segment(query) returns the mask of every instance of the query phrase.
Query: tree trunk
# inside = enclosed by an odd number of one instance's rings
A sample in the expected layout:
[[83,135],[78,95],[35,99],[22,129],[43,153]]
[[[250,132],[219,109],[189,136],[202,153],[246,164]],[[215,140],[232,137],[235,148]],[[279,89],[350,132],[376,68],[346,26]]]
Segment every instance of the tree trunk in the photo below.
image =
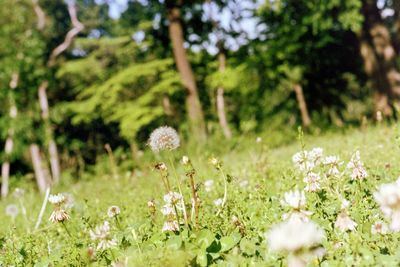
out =
[[362,11],[364,18],[363,30],[359,36],[360,40],[360,52],[364,62],[364,69],[375,91],[374,95],[375,107],[376,112],[380,111],[385,116],[393,116],[393,104],[399,99],[400,93],[400,74],[396,66],[396,54],[390,35],[389,31],[382,19],[375,0],[365,0],[363,2]]
[[[217,97],[216,101],[217,107],[217,111],[219,122],[220,125],[223,131],[224,135],[227,139],[231,139],[232,135],[229,126],[227,122],[225,110],[224,90],[223,86],[219,86],[217,89]],[[218,57],[219,66],[218,70],[221,74],[225,71],[226,63],[226,58],[224,50],[221,44],[220,47]]]
[[205,140],[206,136],[204,117],[200,101],[199,99],[197,86],[194,77],[190,63],[189,63],[186,51],[183,45],[184,43],[183,32],[180,17],[180,7],[172,0],[166,1],[168,21],[169,19],[169,34],[172,44],[173,52],[178,71],[179,71],[183,84],[187,91],[186,105],[192,131],[196,137],[201,140]]
[[[2,183],[1,184],[1,194],[2,198],[7,197],[9,190],[9,185],[10,163],[10,156],[13,150],[13,143],[14,145],[13,139],[14,133],[13,122],[8,130],[8,135],[5,144],[5,160],[2,165],[1,170]],[[19,78],[19,73],[13,73],[11,80],[9,85],[11,90],[10,95],[10,108],[9,115],[12,121],[16,119],[17,113],[17,109],[13,94],[13,90],[17,87]]]
[[308,110],[304,95],[302,86],[299,84],[297,83],[293,85],[297,100],[299,108],[301,114],[302,122],[304,128],[308,128],[311,124],[311,121]]
[[49,120],[49,112],[47,94],[46,92],[48,84],[48,81],[44,81],[40,86],[38,92],[39,100],[41,111],[41,115],[44,122],[45,123],[46,137],[45,136],[47,147],[48,145],[48,151],[50,159],[50,163],[52,178],[54,183],[58,183],[60,179],[60,167],[58,153],[56,144],[53,137],[53,132]]
[[46,179],[46,174],[43,167],[41,158],[39,146],[36,144],[31,144],[30,146],[30,150],[32,162],[38,187],[40,192],[43,193],[45,192],[48,185]]

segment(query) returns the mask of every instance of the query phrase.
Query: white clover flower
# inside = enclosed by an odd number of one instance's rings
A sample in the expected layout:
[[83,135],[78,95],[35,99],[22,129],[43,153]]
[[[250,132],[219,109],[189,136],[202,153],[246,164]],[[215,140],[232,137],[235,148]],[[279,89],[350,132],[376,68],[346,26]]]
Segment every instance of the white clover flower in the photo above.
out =
[[211,192],[213,189],[214,185],[214,181],[212,180],[206,180],[204,183],[206,193],[207,192]]
[[315,147],[317,148],[314,148],[310,151],[308,153],[308,159],[312,162],[317,166],[321,164],[323,159],[323,149],[319,147]]
[[249,184],[249,181],[247,180],[243,180],[239,182],[239,186],[242,188],[246,188]]
[[60,193],[56,195],[50,195],[48,199],[49,202],[55,205],[61,205],[65,200],[65,196],[62,194]]
[[170,216],[174,215],[175,217],[175,210],[173,206],[169,204],[164,205],[161,209],[161,213],[166,216]]
[[97,250],[105,250],[112,247],[116,246],[117,244],[116,240],[111,237],[110,232],[110,226],[108,221],[103,221],[105,222],[101,225],[96,226],[95,230],[90,230],[89,232],[91,239],[95,241],[99,241],[97,248]]
[[5,211],[6,215],[11,217],[14,218],[18,215],[19,211],[18,207],[14,204],[9,204],[8,206],[7,204]]
[[344,199],[343,199],[341,203],[341,209],[343,210],[347,209],[350,205],[350,202],[348,200]]
[[171,127],[165,126],[155,129],[151,134],[148,143],[153,152],[158,152],[164,150],[174,150],[179,147],[180,143],[180,139],[176,130]]
[[292,160],[296,167],[298,169],[301,171],[311,171],[315,166],[314,162],[309,159],[309,155],[307,151],[302,151],[293,155]]
[[328,156],[324,158],[322,163],[326,166],[329,166],[329,168],[327,172],[327,176],[336,176],[340,174],[338,167],[343,164],[343,163],[338,156]]
[[395,183],[384,184],[379,187],[379,191],[374,193],[374,197],[377,202],[380,206],[381,211],[383,212],[385,216],[391,219],[390,229],[396,232],[400,232],[400,177]]
[[166,221],[163,226],[162,230],[163,232],[168,231],[175,232],[179,230],[179,226],[177,221],[175,220],[171,221]]
[[112,207],[111,205],[108,209],[107,213],[108,217],[112,218],[118,216],[120,213],[121,212],[119,207],[114,205]]
[[346,212],[343,211],[338,214],[335,224],[335,227],[339,229],[340,231],[344,232],[348,230],[353,231],[354,231],[357,225],[357,223],[352,220],[348,215]]
[[179,203],[182,199],[183,198],[181,194],[177,192],[172,192],[172,191],[164,195],[164,200],[167,204],[171,204],[171,205],[175,204],[175,205]]
[[387,224],[381,221],[376,221],[371,227],[371,233],[375,235],[375,234],[379,234],[383,235],[387,234],[389,230]]
[[306,184],[306,186],[304,190],[308,192],[316,192],[320,190],[321,189],[320,184],[320,174],[318,173],[310,172],[308,173],[307,173],[303,180]]
[[14,192],[13,191],[13,196],[16,198],[22,198],[25,193],[25,190],[20,188],[16,188]]
[[283,206],[287,206],[298,210],[306,205],[306,198],[304,192],[305,191],[294,190],[296,191],[291,191],[284,193],[284,197],[281,201],[281,203]]
[[279,252],[284,252],[291,253],[303,250],[308,250],[320,245],[325,237],[325,233],[318,225],[311,221],[306,222],[298,221],[291,221],[289,220],[274,226],[270,231],[268,235],[268,240],[269,246],[272,251]]
[[216,205],[218,207],[222,205],[223,203],[223,198],[219,198],[215,200],[214,201],[214,205]]
[[70,219],[70,217],[65,210],[61,209],[55,209],[51,214],[49,220],[50,221],[54,223],[63,222]]
[[364,179],[368,177],[368,174],[364,167],[363,163],[360,158],[360,151],[359,153],[358,149],[352,157],[350,161],[347,165],[347,169],[351,171],[351,179],[354,180],[360,180]]

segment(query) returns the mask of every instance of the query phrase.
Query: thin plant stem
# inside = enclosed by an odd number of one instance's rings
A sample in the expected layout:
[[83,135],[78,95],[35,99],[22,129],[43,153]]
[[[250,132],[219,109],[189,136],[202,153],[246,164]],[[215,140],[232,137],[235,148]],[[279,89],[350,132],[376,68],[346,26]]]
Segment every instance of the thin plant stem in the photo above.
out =
[[198,218],[199,210],[197,196],[197,192],[196,190],[193,175],[194,177],[194,172],[190,172],[192,173],[188,173],[188,174],[190,181],[192,192],[192,199],[193,199],[191,216],[193,221],[193,217],[195,217],[194,223],[195,221],[195,226],[197,229],[198,223]]
[[174,165],[172,160],[172,156],[170,151],[167,152],[169,152],[168,156],[170,163],[171,166],[177,183],[179,192],[181,194],[182,198],[181,200],[183,208],[183,213],[186,227],[188,228],[189,226],[188,219],[187,215],[186,208],[182,191],[180,182]]
[[38,217],[34,230],[37,230],[39,227],[43,218],[44,213],[47,205],[48,199],[50,192],[50,188],[49,186],[46,190],[45,196],[43,201],[41,209],[39,214]]
[[137,246],[140,253],[141,255],[142,253],[142,249],[141,251],[140,245],[138,241],[138,239],[135,229],[132,229],[132,234],[135,240]]
[[64,222],[63,220],[62,223],[62,224],[68,235],[72,238],[72,236],[67,227],[65,223]]
[[223,177],[224,181],[224,195],[223,200],[221,206],[221,207],[217,213],[217,216],[221,213],[225,205],[227,200],[228,186],[227,178],[225,174],[222,169],[223,168],[219,168],[220,171]]

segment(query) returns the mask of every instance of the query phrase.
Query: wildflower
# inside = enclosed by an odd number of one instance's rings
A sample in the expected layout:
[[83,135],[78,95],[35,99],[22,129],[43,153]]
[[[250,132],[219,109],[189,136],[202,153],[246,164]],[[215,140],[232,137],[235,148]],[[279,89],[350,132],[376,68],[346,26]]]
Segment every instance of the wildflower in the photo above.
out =
[[348,200],[344,199],[343,199],[341,203],[341,209],[343,210],[347,209],[350,205],[350,202]]
[[223,202],[223,198],[219,198],[215,200],[214,199],[214,204],[219,207],[220,206],[221,206]]
[[360,154],[358,149],[352,157],[350,161],[347,165],[347,170],[348,168],[351,172],[351,179],[354,180],[360,180],[364,179],[368,177],[368,174],[364,167],[363,163],[360,158]]
[[280,201],[282,205],[291,207],[295,209],[299,209],[304,206],[305,206],[306,202],[305,194],[302,190],[301,192],[297,190],[296,191],[292,191],[286,192],[284,195],[284,199]]
[[92,240],[98,240],[99,242],[97,248],[97,250],[105,250],[109,248],[113,247],[117,245],[117,243],[115,239],[111,238],[110,231],[110,227],[108,221],[106,221],[101,225],[97,226],[93,232],[91,229],[89,233]]
[[155,129],[151,134],[148,143],[153,152],[158,152],[164,150],[174,150],[179,147],[180,143],[180,140],[176,130],[171,127],[165,126]]
[[169,204],[164,205],[161,209],[161,213],[166,216],[176,215],[175,210],[173,206]]
[[320,190],[321,189],[320,184],[320,175],[319,173],[310,172],[304,177],[303,181],[306,183],[306,186],[304,190],[308,192],[316,192]]
[[159,170],[160,171],[167,171],[168,169],[165,163],[161,162],[162,163],[158,163],[155,165],[155,169]]
[[114,206],[109,207],[107,213],[108,217],[112,218],[118,216],[120,213],[120,209],[119,207],[114,205]]
[[256,143],[261,143],[262,142],[262,138],[261,137],[257,137],[256,139]]
[[14,204],[9,204],[8,206],[7,204],[5,211],[6,215],[12,217],[13,219],[18,215],[19,211],[18,207]]
[[164,201],[168,204],[176,205],[179,204],[182,199],[183,198],[181,194],[177,192],[172,192],[172,191],[165,195],[164,196]]
[[214,182],[213,180],[206,180],[204,183],[206,193],[207,192],[209,192],[213,190]]
[[314,162],[310,161],[308,152],[306,151],[302,151],[293,155],[292,160],[296,167],[301,171],[311,171],[315,166]]
[[61,205],[65,200],[65,196],[62,194],[59,194],[55,195],[50,195],[48,201],[49,199],[49,202],[55,205]]
[[169,231],[174,232],[179,231],[179,226],[177,221],[176,220],[172,220],[170,221],[166,221],[163,226],[162,230],[163,232],[165,231]]
[[217,158],[213,157],[210,159],[210,163],[217,168],[219,168],[221,163],[220,162]]
[[320,245],[325,236],[324,232],[318,225],[311,221],[307,222],[302,222],[286,221],[273,227],[270,231],[268,235],[268,240],[269,246],[272,251],[292,253],[301,251],[305,251],[313,248]]
[[319,147],[315,147],[317,148],[313,148],[310,152],[309,150],[308,156],[309,160],[314,163],[314,165],[318,166],[319,165],[322,163],[323,155],[323,149]]
[[13,191],[13,196],[16,198],[22,198],[25,193],[25,190],[20,188],[16,188],[14,192]]
[[400,232],[400,176],[397,181],[393,183],[384,184],[380,186],[378,192],[374,192],[374,197],[377,202],[380,206],[380,208],[384,215],[391,219],[390,229],[396,232]]
[[329,166],[329,168],[327,172],[327,176],[335,176],[340,174],[338,167],[343,164],[339,157],[335,156],[328,156],[324,158],[322,163],[326,166]]
[[384,235],[388,233],[388,228],[387,224],[381,221],[376,221],[371,227],[371,233],[374,234],[380,234]]
[[59,222],[63,222],[70,219],[70,217],[64,209],[58,208],[59,209],[55,209],[51,214],[49,220],[50,221],[54,223]]
[[183,156],[181,161],[183,165],[188,165],[190,163],[190,159],[186,156]]
[[357,225],[357,223],[352,220],[345,211],[341,211],[343,212],[340,212],[336,219],[335,226],[337,228],[343,232],[348,231],[346,230],[354,231]]

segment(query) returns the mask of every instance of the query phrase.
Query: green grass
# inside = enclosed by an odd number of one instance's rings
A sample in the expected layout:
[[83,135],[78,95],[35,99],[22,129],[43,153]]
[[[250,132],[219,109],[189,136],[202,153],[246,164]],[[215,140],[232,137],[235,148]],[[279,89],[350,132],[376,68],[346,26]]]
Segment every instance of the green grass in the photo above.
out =
[[[51,193],[68,192],[74,196],[75,204],[68,212],[72,219],[65,222],[69,235],[61,223],[53,223],[48,220],[53,207],[49,202],[39,229],[34,228],[44,197],[33,191],[33,183],[20,184],[27,191],[21,200],[27,211],[26,219],[20,212],[14,222],[2,212],[0,228],[0,265],[31,266],[85,266],[89,264],[96,266],[104,266],[116,261],[132,266],[172,266],[201,265],[236,266],[278,266],[286,264],[286,254],[270,252],[266,235],[273,225],[282,221],[282,215],[289,210],[280,204],[283,194],[290,190],[304,188],[303,176],[293,166],[292,155],[302,149],[294,134],[282,138],[264,133],[262,143],[255,143],[255,137],[243,137],[233,141],[215,140],[206,145],[188,144],[174,152],[177,173],[183,182],[183,191],[187,203],[190,198],[190,188],[183,165],[178,161],[184,154],[189,156],[196,171],[195,182],[200,183],[199,194],[201,201],[199,229],[187,229],[183,224],[179,234],[162,232],[164,217],[160,212],[165,192],[159,173],[154,168],[154,163],[168,160],[162,155],[155,156],[148,150],[140,159],[134,172],[130,172],[126,162],[118,162],[119,177],[110,176],[107,158],[99,162],[93,172],[78,178],[65,176],[61,185],[52,188]],[[396,266],[400,260],[400,251],[398,245],[400,234],[371,235],[371,225],[378,220],[386,220],[372,195],[380,184],[395,181],[400,172],[400,147],[397,138],[399,131],[397,126],[381,126],[362,130],[351,130],[344,133],[331,133],[320,136],[305,136],[303,140],[306,150],[316,147],[323,147],[325,155],[337,155],[344,161],[343,170],[354,152],[358,150],[369,174],[367,180],[352,182],[346,171],[341,179],[326,179],[323,183],[324,190],[320,193],[306,192],[307,202],[305,209],[313,212],[310,218],[325,230],[326,238],[322,244],[326,251],[324,257],[310,261],[310,266]],[[94,257],[88,256],[88,247],[96,248],[97,242],[90,239],[89,231],[105,220],[110,222],[112,235],[117,241],[117,246],[111,250],[97,251]],[[350,201],[349,215],[358,225],[355,231],[340,232],[333,227],[342,202],[328,190],[337,187],[340,193]],[[213,202],[224,195],[224,181],[220,172],[209,163],[211,156],[223,161],[223,169],[229,179],[227,204],[220,216],[216,216],[218,209]],[[120,206],[119,224],[114,218],[107,218],[107,208],[112,205]],[[206,192],[203,185],[204,180],[214,179],[214,191]],[[3,212],[8,204],[14,203],[19,205],[17,199],[11,196],[0,203]],[[146,203],[154,198],[156,205],[156,212],[153,217]],[[241,188],[240,183],[246,180],[250,184]],[[232,216],[238,217],[236,224],[232,222]],[[171,182],[175,187],[174,179],[171,175]]]

